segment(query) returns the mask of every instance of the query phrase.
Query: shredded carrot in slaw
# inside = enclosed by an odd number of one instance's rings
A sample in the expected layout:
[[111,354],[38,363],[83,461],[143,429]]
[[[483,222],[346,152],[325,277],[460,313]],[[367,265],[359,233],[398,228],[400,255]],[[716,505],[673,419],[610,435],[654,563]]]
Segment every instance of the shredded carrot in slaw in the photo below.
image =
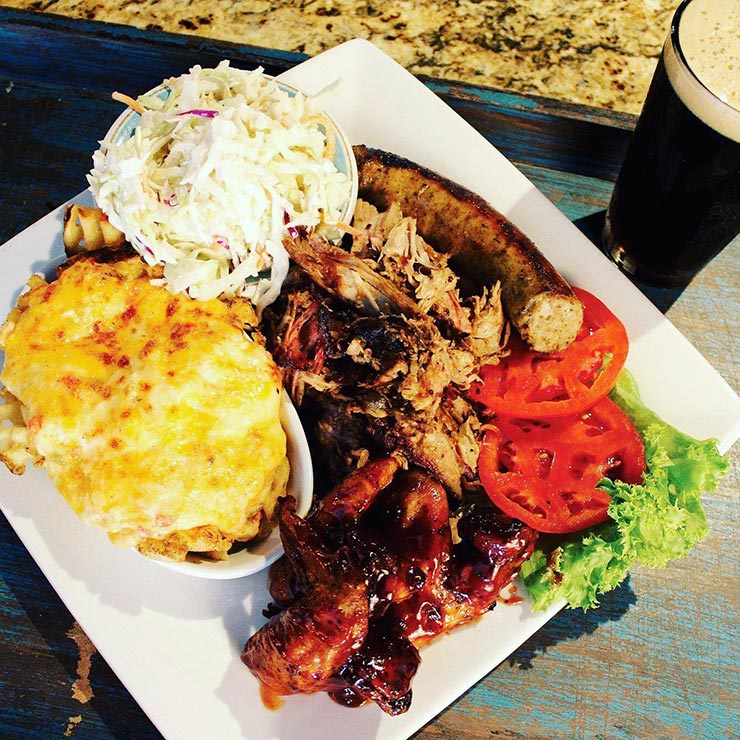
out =
[[143,114],[145,110],[144,106],[139,102],[126,94],[114,91],[111,96],[113,99],[126,105],[136,112]]
[[333,225],[340,230],[355,237],[360,238],[366,235],[366,232],[358,229],[355,227],[343,222],[339,221],[333,224]]

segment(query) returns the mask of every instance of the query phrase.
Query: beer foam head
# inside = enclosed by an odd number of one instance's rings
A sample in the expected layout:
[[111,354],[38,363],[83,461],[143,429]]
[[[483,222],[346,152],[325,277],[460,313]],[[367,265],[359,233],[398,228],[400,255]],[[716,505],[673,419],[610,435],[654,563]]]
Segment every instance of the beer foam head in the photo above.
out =
[[664,47],[663,56],[668,76],[676,92],[690,110],[707,125],[732,140],[740,142],[740,32],[740,0],[694,0],[679,7],[668,41]]

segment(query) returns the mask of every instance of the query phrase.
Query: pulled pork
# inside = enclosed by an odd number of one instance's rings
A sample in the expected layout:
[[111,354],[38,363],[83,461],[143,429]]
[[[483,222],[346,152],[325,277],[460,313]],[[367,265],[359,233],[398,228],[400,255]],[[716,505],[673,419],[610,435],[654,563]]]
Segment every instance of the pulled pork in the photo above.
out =
[[297,266],[292,272],[279,299],[263,317],[269,349],[282,369],[285,383],[309,431],[314,454],[325,461],[326,480],[316,482],[326,491],[373,454],[395,451],[428,472],[457,497],[473,478],[478,455],[479,417],[466,395],[481,365],[498,361],[508,337],[498,285],[486,286],[476,294],[464,294],[446,256],[434,251],[416,232],[416,220],[404,217],[397,205],[382,213],[360,200],[342,249],[313,234],[295,230],[285,245]]

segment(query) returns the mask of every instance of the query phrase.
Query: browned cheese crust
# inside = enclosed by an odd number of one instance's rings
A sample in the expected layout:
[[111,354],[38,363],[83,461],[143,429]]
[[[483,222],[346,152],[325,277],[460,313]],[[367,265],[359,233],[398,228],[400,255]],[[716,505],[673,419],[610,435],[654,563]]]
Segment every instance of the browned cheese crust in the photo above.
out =
[[418,232],[438,251],[449,253],[467,275],[474,277],[476,284],[487,285],[500,281],[503,306],[512,324],[528,344],[537,351],[550,352],[563,350],[573,341],[582,323],[584,309],[570,287],[529,238],[478,195],[430,170],[397,155],[360,145],[354,147],[359,173],[359,196],[381,209],[387,209],[393,201],[399,204],[403,213],[416,219]]

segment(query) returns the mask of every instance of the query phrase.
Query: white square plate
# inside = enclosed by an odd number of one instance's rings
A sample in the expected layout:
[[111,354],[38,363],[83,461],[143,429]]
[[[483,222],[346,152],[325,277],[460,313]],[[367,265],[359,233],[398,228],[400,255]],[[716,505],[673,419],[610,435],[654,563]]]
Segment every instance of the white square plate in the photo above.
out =
[[[326,695],[288,697],[280,711],[269,711],[262,705],[258,684],[238,658],[245,640],[264,622],[261,612],[269,600],[265,573],[234,581],[207,581],[178,574],[110,545],[105,535],[83,526],[66,506],[42,470],[30,470],[22,477],[13,476],[0,470],[0,507],[38,564],[95,645],[160,731],[171,738],[346,738],[404,738],[416,731],[508,656],[557,612],[531,613],[527,603],[499,607],[479,621],[442,638],[423,650],[410,711],[392,719],[373,706],[350,710],[334,704]],[[725,452],[740,434],[740,402],[728,385],[662,315],[515,167],[427,88],[370,43],[351,41],[309,60],[282,76],[285,80],[312,94],[339,79],[341,84],[328,108],[353,141],[396,152],[443,174],[482,195],[526,232],[569,280],[597,294],[623,319],[632,340],[628,365],[637,377],[645,401],[669,422],[697,438],[716,437]],[[30,273],[47,270],[62,258],[61,207],[0,247],[0,317],[10,310]]]

